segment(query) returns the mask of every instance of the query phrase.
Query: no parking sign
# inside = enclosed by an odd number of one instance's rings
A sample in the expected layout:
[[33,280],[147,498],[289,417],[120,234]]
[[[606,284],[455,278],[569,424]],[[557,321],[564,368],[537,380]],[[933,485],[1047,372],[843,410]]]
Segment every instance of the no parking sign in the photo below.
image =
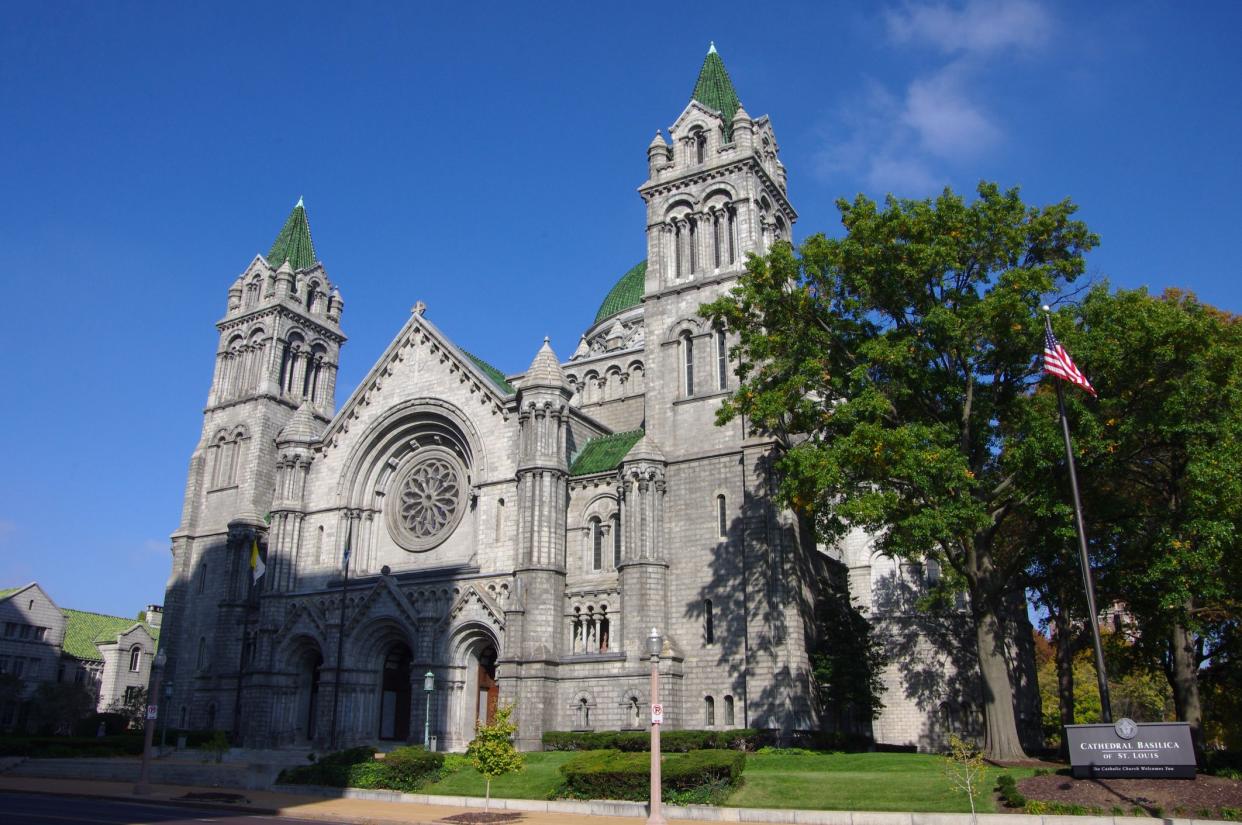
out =
[[651,721],[653,725],[658,725],[663,723],[663,708],[662,704],[651,704]]

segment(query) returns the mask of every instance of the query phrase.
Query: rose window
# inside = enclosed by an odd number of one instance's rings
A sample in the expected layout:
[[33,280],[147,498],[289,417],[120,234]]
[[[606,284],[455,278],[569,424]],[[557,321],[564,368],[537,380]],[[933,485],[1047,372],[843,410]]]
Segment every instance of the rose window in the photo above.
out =
[[388,515],[390,530],[398,542],[407,549],[416,551],[429,549],[446,539],[461,518],[463,507],[463,474],[457,461],[445,452],[424,457],[410,466],[399,478],[392,489]]

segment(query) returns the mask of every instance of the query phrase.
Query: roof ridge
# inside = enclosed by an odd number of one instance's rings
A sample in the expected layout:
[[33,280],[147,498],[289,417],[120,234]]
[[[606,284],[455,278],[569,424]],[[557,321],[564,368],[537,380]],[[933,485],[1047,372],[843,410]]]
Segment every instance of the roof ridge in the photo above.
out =
[[516,392],[515,388],[509,383],[503,372],[493,365],[480,357],[460,347],[457,347],[461,352],[478,366],[490,380],[507,393],[512,394]]

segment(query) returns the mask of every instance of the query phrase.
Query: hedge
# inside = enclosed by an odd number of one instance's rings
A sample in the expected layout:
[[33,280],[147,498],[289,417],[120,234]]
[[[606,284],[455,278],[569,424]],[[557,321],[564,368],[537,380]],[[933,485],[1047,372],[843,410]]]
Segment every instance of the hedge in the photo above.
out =
[[18,756],[34,758],[115,757],[141,754],[143,747],[143,736],[140,732],[112,736],[98,737],[36,736],[19,736],[0,737],[0,756]]
[[[611,799],[641,801],[647,799],[650,788],[650,754],[611,750],[583,751],[560,767],[560,771],[566,777],[560,795],[582,799]],[[708,801],[737,785],[745,764],[745,755],[737,751],[703,749],[692,752],[672,754],[662,760],[662,793],[671,802]]]
[[[556,751],[614,750],[629,753],[649,751],[651,737],[647,731],[550,731],[542,735],[543,750]],[[752,751],[756,749],[761,734],[754,729],[744,728],[720,731],[708,730],[670,730],[663,733],[661,739],[661,750],[670,753],[680,753],[708,749],[726,749]]]
[[277,779],[278,783],[315,785],[332,787],[377,788],[405,791],[413,791],[430,781],[439,779],[444,761],[444,754],[426,751],[419,747],[402,747],[384,755],[384,759],[376,759],[374,750],[369,747],[359,747],[325,755],[313,764],[283,770]]

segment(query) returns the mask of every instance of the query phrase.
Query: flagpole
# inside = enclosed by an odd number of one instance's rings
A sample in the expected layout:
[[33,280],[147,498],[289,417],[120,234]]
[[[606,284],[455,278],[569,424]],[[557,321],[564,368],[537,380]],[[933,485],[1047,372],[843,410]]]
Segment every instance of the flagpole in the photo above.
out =
[[[1079,559],[1084,585],[1093,643],[1098,685],[1101,703],[1102,721],[1109,723],[1113,721],[1097,612],[1093,582],[1089,560],[1083,515],[1076,473],[1071,437],[1065,408],[1062,380],[1054,377],[1075,514],[1075,523],[1079,547]],[[1046,330],[1051,331],[1050,316],[1045,314]]]
[[350,518],[344,553],[344,572],[343,576],[339,617],[335,675],[331,724],[330,745],[331,750],[335,751],[337,747],[337,722],[341,680],[341,669],[343,654],[345,607],[349,575],[349,561],[351,552],[353,519]]

